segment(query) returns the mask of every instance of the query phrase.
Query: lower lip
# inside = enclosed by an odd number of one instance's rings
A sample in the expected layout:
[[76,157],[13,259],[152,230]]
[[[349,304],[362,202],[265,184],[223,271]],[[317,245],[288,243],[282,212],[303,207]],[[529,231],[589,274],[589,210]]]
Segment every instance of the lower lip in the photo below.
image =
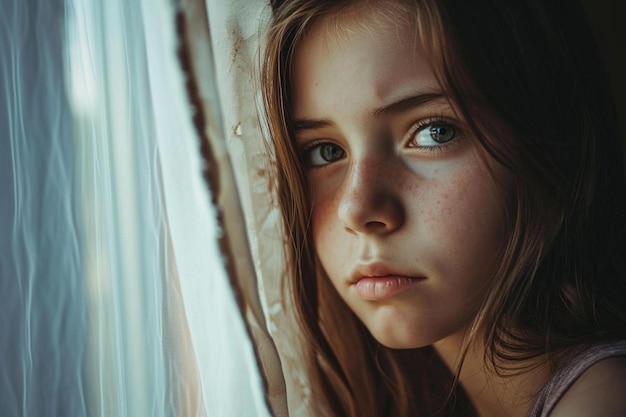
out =
[[371,301],[378,301],[392,298],[412,289],[424,280],[424,278],[417,278],[401,276],[387,276],[383,277],[365,277],[359,280],[355,285],[357,293],[361,299]]

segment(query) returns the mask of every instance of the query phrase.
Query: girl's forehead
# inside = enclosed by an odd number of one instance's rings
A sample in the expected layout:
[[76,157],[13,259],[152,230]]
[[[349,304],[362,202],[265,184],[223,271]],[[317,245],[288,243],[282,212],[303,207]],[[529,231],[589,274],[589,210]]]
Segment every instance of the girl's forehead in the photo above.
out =
[[338,115],[346,111],[359,111],[363,114],[368,113],[398,98],[418,93],[433,93],[441,90],[427,56],[408,28],[386,21],[378,21],[376,27],[368,28],[358,21],[351,20],[341,27],[339,34],[335,25],[328,26],[324,21],[317,22],[305,36],[297,49],[293,68],[292,89],[294,113],[296,117],[326,116]]
[[[324,15],[310,26],[296,48],[295,61],[301,60],[308,55],[324,56],[330,51],[339,51],[352,52],[356,49],[365,52],[369,50],[388,51],[390,55],[394,53],[392,46],[401,48],[408,57],[420,55],[423,49],[415,25],[415,19],[399,16],[400,11],[389,8],[385,9],[380,6],[357,7],[339,10],[334,13]],[[380,2],[384,3],[396,3],[394,2]]]
[[373,2],[368,1],[364,2],[357,2],[350,6],[335,10],[322,16],[316,20],[311,31],[320,33],[329,40],[343,38],[347,35],[358,33],[364,34],[395,34],[399,36],[402,32],[417,33],[415,29],[416,21],[414,14],[400,3],[395,1],[387,1]]

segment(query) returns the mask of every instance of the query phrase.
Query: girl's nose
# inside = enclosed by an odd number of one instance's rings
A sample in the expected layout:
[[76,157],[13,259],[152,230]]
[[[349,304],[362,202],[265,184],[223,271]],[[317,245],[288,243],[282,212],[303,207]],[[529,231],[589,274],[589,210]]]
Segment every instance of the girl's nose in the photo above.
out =
[[393,167],[378,163],[368,163],[364,162],[356,163],[351,167],[344,184],[338,208],[339,219],[347,230],[354,233],[387,235],[401,227],[405,220],[405,211],[399,193],[399,178],[393,175]]

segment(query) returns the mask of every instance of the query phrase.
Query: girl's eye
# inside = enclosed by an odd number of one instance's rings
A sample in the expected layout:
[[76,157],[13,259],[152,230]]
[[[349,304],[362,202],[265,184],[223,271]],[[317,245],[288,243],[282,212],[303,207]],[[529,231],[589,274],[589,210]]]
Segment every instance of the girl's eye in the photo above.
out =
[[332,143],[320,143],[307,147],[303,152],[303,160],[307,167],[316,167],[323,166],[342,159],[345,155],[345,151],[337,145]]
[[409,145],[414,148],[431,148],[438,147],[447,143],[456,138],[458,134],[457,127],[451,123],[443,121],[429,121],[420,125],[419,122],[413,129],[412,138]]

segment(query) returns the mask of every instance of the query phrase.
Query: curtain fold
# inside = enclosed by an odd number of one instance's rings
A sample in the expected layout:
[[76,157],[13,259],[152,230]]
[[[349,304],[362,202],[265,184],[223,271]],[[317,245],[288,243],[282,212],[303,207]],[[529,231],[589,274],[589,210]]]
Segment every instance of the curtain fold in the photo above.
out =
[[[24,4],[17,1],[2,0],[0,16],[0,408],[2,415],[43,415],[50,408],[61,414],[82,415],[87,408],[82,371],[86,362],[87,307],[83,295],[86,284],[81,278],[85,268],[81,260],[82,252],[77,210],[71,188],[75,186],[77,165],[71,156],[75,147],[71,140],[71,116],[63,88],[63,26],[65,19],[63,1],[53,0]],[[57,284],[58,278],[63,280],[62,287]]]
[[[285,245],[286,241],[277,204],[275,185],[268,174],[274,162],[272,158],[273,151],[266,135],[262,106],[260,78],[260,67],[267,28],[272,12],[272,7],[269,0],[204,0],[208,11],[209,35],[197,30],[191,33],[190,38],[198,42],[208,38],[213,52],[216,89],[219,94],[219,103],[223,120],[225,143],[234,167],[236,181],[244,214],[257,277],[257,283],[268,329],[278,352],[286,389],[269,377],[268,389],[271,395],[278,400],[286,394],[290,417],[305,417],[311,415],[311,401],[308,380],[304,371],[302,341],[299,334],[300,328],[292,313],[293,309],[287,288],[289,278],[286,274]],[[271,354],[262,356],[269,364],[276,363]],[[267,375],[279,375],[270,370]],[[263,343],[257,342],[257,346],[264,347]]]
[[[214,196],[220,211],[221,223],[226,233],[221,243],[226,257],[231,260],[231,283],[238,296],[239,306],[246,319],[248,332],[255,342],[256,357],[264,377],[265,386],[271,408],[275,416],[287,416],[287,406],[284,378],[277,350],[268,330],[262,305],[263,299],[259,295],[260,283],[257,279],[257,272],[252,264],[248,237],[254,242],[255,231],[248,235],[249,222],[243,222],[240,198],[250,197],[249,190],[240,180],[246,178],[246,166],[235,159],[230,144],[232,133],[241,137],[242,121],[233,126],[232,120],[256,120],[256,108],[253,101],[248,102],[248,94],[245,89],[247,78],[254,70],[254,65],[238,67],[228,75],[238,77],[243,76],[242,83],[236,83],[236,89],[224,78],[223,68],[224,62],[233,63],[235,56],[224,56],[220,43],[226,38],[236,41],[223,27],[223,19],[234,10],[242,11],[236,2],[220,2],[206,3],[202,0],[182,0],[181,19],[179,25],[179,36],[185,48],[181,53],[183,61],[187,63],[188,90],[200,116],[194,119],[204,142],[210,144],[210,155],[203,151],[205,158],[220,166],[219,175],[211,171],[207,172],[208,180],[214,184],[212,190],[221,190]],[[256,14],[257,20],[247,22],[252,30],[259,30],[261,21]],[[234,96],[241,105],[234,108],[229,106]],[[279,250],[281,245],[267,242]],[[266,201],[256,201],[262,206]],[[233,173],[233,166],[237,167]]]

